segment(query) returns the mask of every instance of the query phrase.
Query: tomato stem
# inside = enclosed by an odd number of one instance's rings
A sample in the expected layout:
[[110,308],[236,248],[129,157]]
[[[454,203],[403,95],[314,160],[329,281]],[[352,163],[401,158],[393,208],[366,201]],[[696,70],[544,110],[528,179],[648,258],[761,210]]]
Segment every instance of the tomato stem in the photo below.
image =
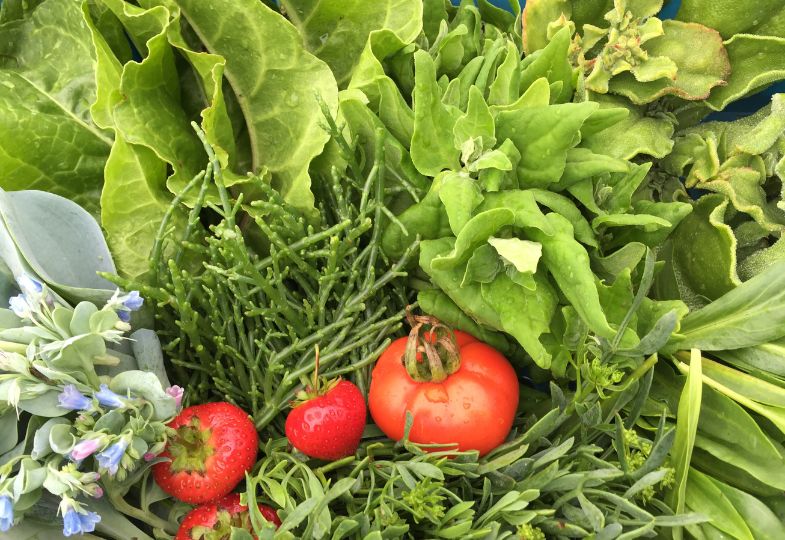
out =
[[412,327],[409,334],[403,362],[410,377],[417,382],[431,382],[438,383],[443,381],[460,368],[460,355],[454,331],[434,317],[423,315],[415,315],[407,308],[407,321]]

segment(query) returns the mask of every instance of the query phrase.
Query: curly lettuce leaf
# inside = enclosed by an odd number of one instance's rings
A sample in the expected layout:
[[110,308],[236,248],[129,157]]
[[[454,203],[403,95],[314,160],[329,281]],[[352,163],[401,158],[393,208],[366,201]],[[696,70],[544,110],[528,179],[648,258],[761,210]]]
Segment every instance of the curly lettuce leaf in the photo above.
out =
[[371,33],[383,29],[393,32],[405,42],[414,41],[422,30],[423,4],[417,0],[385,0],[369,2],[365,0],[282,0],[281,5],[285,10],[287,16],[298,29],[308,50],[328,64],[332,70],[339,85],[344,86],[348,82]]
[[303,209],[313,208],[314,200],[310,188],[309,164],[322,150],[329,137],[319,124],[322,115],[318,99],[322,99],[334,113],[337,106],[337,86],[333,74],[324,62],[305,50],[297,30],[279,14],[256,0],[224,0],[206,3],[193,0],[176,0],[184,16],[208,51],[226,59],[225,76],[236,96],[244,117],[250,139],[253,171],[259,173],[264,167],[271,173],[273,186],[280,191],[288,203]]
[[649,55],[668,58],[678,67],[674,78],[663,77],[647,82],[639,81],[630,73],[623,73],[612,79],[609,86],[611,92],[623,95],[636,104],[647,104],[662,96],[671,94],[687,100],[697,100],[707,98],[713,88],[724,85],[731,72],[731,65],[721,37],[715,30],[695,23],[686,23],[679,21],[667,20],[662,23],[664,34],[649,41],[644,48]]
[[97,96],[94,75],[95,58],[90,31],[84,23],[81,9],[77,3],[48,0],[39,4],[23,18],[13,20],[0,27],[0,171],[0,187],[10,190],[38,189],[58,194],[75,201],[91,212],[96,213],[103,179],[103,169],[113,138],[92,121],[89,108]]
[[757,91],[774,82],[785,79],[785,38],[778,37],[737,34],[724,42],[732,69],[726,85],[714,89],[706,103],[711,108],[718,111],[724,109],[731,103]]
[[724,38],[729,38],[737,34],[774,35],[785,38],[785,0],[759,0],[749,1],[727,0],[682,0],[676,18],[688,22],[696,22],[713,28],[720,32]]

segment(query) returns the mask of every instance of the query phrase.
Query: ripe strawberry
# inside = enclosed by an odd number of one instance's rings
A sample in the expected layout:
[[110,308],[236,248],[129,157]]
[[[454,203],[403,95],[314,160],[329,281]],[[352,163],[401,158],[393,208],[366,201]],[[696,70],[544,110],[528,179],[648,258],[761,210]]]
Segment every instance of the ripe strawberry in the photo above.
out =
[[[228,540],[231,536],[232,527],[248,530],[252,530],[248,508],[240,503],[240,494],[232,493],[214,502],[203,504],[194,509],[186,515],[178,530],[175,540]],[[274,523],[276,527],[281,526],[281,521],[274,509],[268,506],[259,503],[258,507],[265,520]]]
[[298,450],[311,457],[326,460],[335,460],[351,455],[357,450],[366,423],[366,405],[363,395],[355,385],[348,381],[339,379],[330,382],[322,389],[309,388],[299,397],[300,401],[288,415],[285,425],[285,432],[293,446]]
[[177,432],[169,441],[161,457],[170,457],[171,461],[153,465],[153,476],[163,490],[177,499],[190,504],[197,504],[215,500],[228,494],[244,477],[246,472],[252,468],[255,462],[259,439],[253,422],[243,410],[229,403],[219,402],[193,406],[183,410],[168,426]]

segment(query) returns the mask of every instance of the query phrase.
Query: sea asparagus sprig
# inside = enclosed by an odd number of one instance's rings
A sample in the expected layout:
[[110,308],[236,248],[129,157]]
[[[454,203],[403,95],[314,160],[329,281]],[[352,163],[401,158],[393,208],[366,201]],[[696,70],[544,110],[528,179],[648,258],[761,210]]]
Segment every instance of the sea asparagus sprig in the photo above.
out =
[[[324,126],[337,142],[346,169],[333,167],[331,176],[313,178],[319,216],[313,216],[288,205],[264,176],[252,176],[238,188],[226,185],[220,164],[198,128],[210,160],[206,171],[196,176],[187,187],[190,193],[200,190],[190,204],[188,226],[182,237],[173,238],[165,221],[160,228],[153,259],[156,286],[137,284],[141,291],[156,302],[157,329],[172,363],[175,382],[190,389],[188,399],[197,402],[212,397],[231,401],[249,410],[260,430],[271,424],[291,400],[302,380],[314,369],[314,345],[320,345],[322,370],[326,376],[349,375],[364,389],[368,386],[368,367],[400,329],[405,307],[413,301],[412,294],[403,287],[406,270],[419,245],[415,239],[398,260],[389,260],[381,250],[380,240],[384,227],[397,226],[383,200],[392,193],[413,189],[409,186],[387,186],[383,135],[377,139],[373,164],[364,176],[365,158],[355,141],[344,140],[341,127],[330,116]],[[187,192],[174,202],[170,215],[179,210],[189,196]],[[214,224],[205,228],[200,220],[200,213]]]

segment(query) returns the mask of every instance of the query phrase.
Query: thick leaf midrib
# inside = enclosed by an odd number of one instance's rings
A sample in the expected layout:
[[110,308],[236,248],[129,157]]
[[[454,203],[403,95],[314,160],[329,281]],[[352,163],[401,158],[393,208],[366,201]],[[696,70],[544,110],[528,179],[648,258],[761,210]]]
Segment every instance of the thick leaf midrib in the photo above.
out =
[[76,115],[71,111],[65,107],[50,94],[32,82],[32,81],[22,74],[17,72],[9,72],[11,73],[26,83],[41,95],[46,97],[49,101],[53,103],[70,118],[84,129],[92,134],[98,139],[105,143],[109,147],[111,147],[113,143],[112,139],[103,134],[96,128],[90,125]]
[[[250,108],[250,100],[247,93],[241,93],[237,91],[241,86],[235,76],[234,71],[230,66],[228,62],[226,62],[223,75],[227,80],[233,91],[243,114],[248,131],[252,162],[252,170],[258,171],[260,164],[260,158],[258,154],[257,144],[258,140],[255,127],[250,119],[254,116]],[[189,14],[188,10],[184,7],[182,3],[178,3],[182,14],[187,20],[192,29],[202,43],[206,45],[211,54],[221,55],[214,49],[214,40],[210,40],[202,29]],[[259,68],[260,73],[266,73],[267,69],[264,65],[260,65]],[[223,34],[223,29],[221,25],[215,35],[219,36]],[[254,94],[255,88],[249,93]]]

